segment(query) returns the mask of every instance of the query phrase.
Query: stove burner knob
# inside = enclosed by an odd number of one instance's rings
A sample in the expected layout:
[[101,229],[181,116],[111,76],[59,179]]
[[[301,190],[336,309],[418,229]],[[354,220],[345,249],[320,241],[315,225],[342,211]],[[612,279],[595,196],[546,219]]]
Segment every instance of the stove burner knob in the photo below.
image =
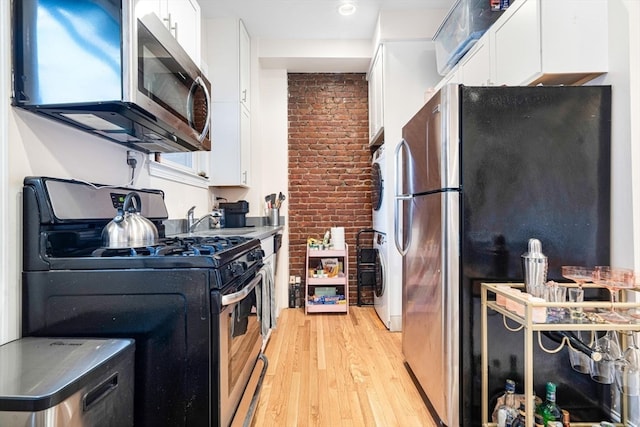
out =
[[248,260],[251,261],[260,260],[264,258],[264,250],[260,249],[257,249],[249,253],[248,254]]
[[229,268],[230,269],[233,276],[233,277],[237,277],[242,275],[244,273],[245,269],[244,264],[240,262],[232,262]]

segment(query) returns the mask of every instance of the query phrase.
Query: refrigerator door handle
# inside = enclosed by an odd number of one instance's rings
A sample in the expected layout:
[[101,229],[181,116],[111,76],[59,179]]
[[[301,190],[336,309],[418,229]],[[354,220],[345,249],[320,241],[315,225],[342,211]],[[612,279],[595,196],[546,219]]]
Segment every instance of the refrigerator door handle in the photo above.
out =
[[[400,207],[404,201],[410,200],[414,197],[411,195],[406,195],[402,194],[402,188],[404,173],[401,162],[400,152],[405,148],[407,151],[409,147],[406,140],[402,139],[400,143],[396,147],[394,154],[395,176],[395,184],[394,219],[394,238],[395,246],[402,256],[406,255],[410,242],[410,233],[407,242],[405,242],[401,232],[400,221]],[[404,242],[406,246],[402,247]]]
[[[405,256],[411,243],[411,233],[408,233],[408,237],[405,241],[402,235],[403,233],[400,228],[399,207],[401,205],[406,201],[411,201],[414,196],[412,195],[405,195],[401,196],[396,196],[395,200],[394,209],[394,238],[396,247],[402,256]],[[409,224],[409,230],[411,229],[411,225]],[[411,215],[409,215],[409,220],[410,222]],[[402,241],[399,240],[402,238]]]

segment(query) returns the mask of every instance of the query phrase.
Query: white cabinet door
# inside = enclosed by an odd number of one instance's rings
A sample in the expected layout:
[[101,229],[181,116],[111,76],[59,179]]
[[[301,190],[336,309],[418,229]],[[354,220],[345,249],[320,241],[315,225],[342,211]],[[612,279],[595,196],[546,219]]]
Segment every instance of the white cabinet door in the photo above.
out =
[[250,144],[250,119],[247,111],[240,108],[238,102],[215,102],[212,108],[212,147],[210,153],[209,168],[210,186],[249,186]]
[[495,83],[499,85],[562,84],[580,84],[608,71],[608,11],[607,0],[517,0],[493,26],[494,38],[493,50],[495,67]]
[[240,91],[239,96],[241,104],[248,110],[250,111],[251,91],[250,92],[251,80],[251,43],[250,36],[241,20],[239,23],[239,75]]
[[251,39],[241,20],[233,18],[217,18],[207,20],[207,60],[210,70],[209,76],[213,89],[213,101],[218,102],[238,102],[243,104],[250,110],[251,53],[250,49]]
[[240,111],[240,159],[239,163],[240,171],[240,184],[244,186],[249,186],[250,182],[251,146],[251,122],[249,110],[241,106]]
[[380,45],[375,56],[368,78],[369,82],[368,86],[369,106],[369,143],[372,144],[378,139],[383,129],[384,117],[384,96],[383,85],[384,81],[383,70],[383,65],[384,45]]
[[494,47],[496,84],[501,85],[519,85],[541,72],[541,62],[540,51],[541,47],[539,5],[537,0],[521,0],[514,3],[510,8],[507,19],[499,19],[494,25]]
[[155,13],[192,59],[196,65],[200,65],[201,54],[200,42],[201,14],[200,7],[196,0],[137,0],[135,13],[138,18],[149,13]]
[[200,7],[196,0],[166,0],[165,7],[166,7],[165,18],[171,32],[185,50],[190,56],[196,65],[200,65],[201,54],[200,35],[200,24],[201,16]]
[[207,62],[209,66],[209,75],[212,86],[213,109],[212,114],[212,148],[210,154],[210,186],[234,186],[247,187],[250,182],[251,121],[250,112],[250,38],[241,21],[234,18],[215,18],[207,21]]
[[139,18],[150,13],[155,13],[162,21],[162,12],[163,8],[162,3],[167,0],[138,0],[135,4],[135,17]]

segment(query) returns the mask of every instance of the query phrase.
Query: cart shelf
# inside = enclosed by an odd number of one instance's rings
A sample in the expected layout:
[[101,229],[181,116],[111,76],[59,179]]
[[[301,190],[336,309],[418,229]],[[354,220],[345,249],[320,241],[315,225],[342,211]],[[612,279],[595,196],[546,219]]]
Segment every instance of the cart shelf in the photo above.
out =
[[[524,289],[524,284],[508,283],[483,283],[481,297],[482,310],[481,315],[481,357],[482,379],[482,414],[483,426],[489,427],[497,424],[488,422],[489,417],[488,398],[488,310],[502,314],[504,319],[505,327],[514,331],[524,330],[524,380],[525,402],[533,402],[533,347],[535,343],[534,333],[544,331],[640,331],[640,318],[630,323],[620,324],[608,323],[600,319],[597,314],[598,309],[609,310],[612,306],[611,301],[591,301],[579,303],[563,302],[559,303],[541,302],[530,301],[525,293],[512,293],[509,288]],[[582,307],[586,317],[582,319],[573,319],[567,314],[563,319],[551,319],[545,316],[545,321],[538,323],[534,322],[534,309],[546,309],[557,307],[568,309],[572,307]],[[640,309],[640,302],[618,302],[613,305],[616,310]],[[502,297],[519,306],[518,314],[495,302],[498,296]],[[531,405],[527,405],[526,410],[527,426],[534,426],[534,411]],[[624,402],[625,398],[620,398],[623,407],[622,416],[625,421],[628,416],[628,409]],[[595,422],[579,423],[571,423],[573,427],[592,426]],[[562,285],[571,287],[576,285],[563,283]],[[600,287],[591,284],[584,287]],[[614,424],[621,426],[625,424]]]

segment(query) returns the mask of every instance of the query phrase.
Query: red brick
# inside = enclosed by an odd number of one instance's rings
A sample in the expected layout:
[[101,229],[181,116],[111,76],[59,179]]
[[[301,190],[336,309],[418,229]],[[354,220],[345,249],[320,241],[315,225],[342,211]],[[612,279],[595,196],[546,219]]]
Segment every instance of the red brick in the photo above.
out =
[[356,235],[359,230],[371,227],[371,183],[370,168],[371,158],[368,143],[368,85],[364,74],[288,74],[289,97],[288,110],[289,185],[287,202],[289,206],[290,274],[305,278],[305,267],[306,241],[308,237],[321,238],[331,227],[340,226],[345,228],[345,239],[350,248],[349,265],[349,294],[351,303],[355,305],[357,284],[356,265]]

